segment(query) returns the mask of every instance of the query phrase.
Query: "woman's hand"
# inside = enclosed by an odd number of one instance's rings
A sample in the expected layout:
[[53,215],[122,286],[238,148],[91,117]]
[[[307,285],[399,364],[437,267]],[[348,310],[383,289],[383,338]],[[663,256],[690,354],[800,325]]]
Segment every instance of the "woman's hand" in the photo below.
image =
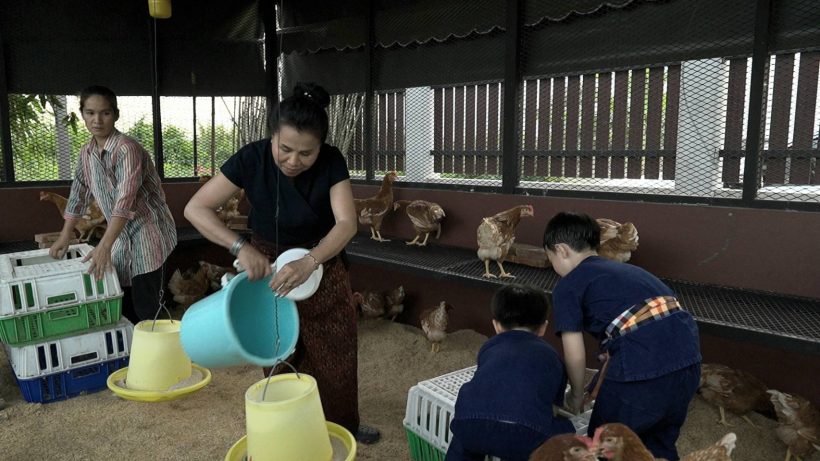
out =
[[272,271],[270,263],[267,257],[250,244],[246,243],[241,248],[237,256],[240,265],[247,273],[248,279],[252,281],[261,279],[271,274]]
[[61,234],[57,241],[55,241],[49,249],[49,256],[55,259],[62,259],[66,252],[69,247],[70,236],[65,236],[65,237]]
[[315,266],[314,259],[310,257],[306,256],[300,259],[290,262],[280,269],[273,277],[269,285],[278,295],[282,297],[286,296],[289,292],[303,283],[308,279],[314,270]]
[[93,275],[96,280],[101,280],[104,276],[105,272],[111,268],[111,247],[105,244],[101,241],[92,251],[88,253],[82,261],[86,263],[90,258],[91,262],[87,273]]

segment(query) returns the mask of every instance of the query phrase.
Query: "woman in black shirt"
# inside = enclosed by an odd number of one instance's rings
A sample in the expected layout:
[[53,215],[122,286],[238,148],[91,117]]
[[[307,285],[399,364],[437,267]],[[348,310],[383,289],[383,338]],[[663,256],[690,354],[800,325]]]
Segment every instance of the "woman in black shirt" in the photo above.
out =
[[[313,296],[297,303],[300,317],[300,335],[294,355],[289,361],[299,370],[316,377],[326,418],[347,428],[363,443],[373,443],[380,437],[377,430],[359,424],[358,406],[356,317],[343,250],[358,229],[349,176],[344,157],[338,149],[325,143],[328,129],[328,116],[325,109],[330,100],[328,93],[319,85],[298,83],[292,96],[283,100],[272,112],[269,122],[272,137],[244,146],[221,167],[221,174],[214,177],[195,194],[185,208],[185,217],[208,239],[229,249],[253,281],[271,274],[270,261],[289,248],[298,247],[311,249],[306,256],[283,267],[271,278],[270,287],[282,297],[304,282],[320,264],[324,264],[324,274],[318,290]],[[226,227],[214,211],[243,187],[251,206],[248,225],[254,231],[250,242]]]

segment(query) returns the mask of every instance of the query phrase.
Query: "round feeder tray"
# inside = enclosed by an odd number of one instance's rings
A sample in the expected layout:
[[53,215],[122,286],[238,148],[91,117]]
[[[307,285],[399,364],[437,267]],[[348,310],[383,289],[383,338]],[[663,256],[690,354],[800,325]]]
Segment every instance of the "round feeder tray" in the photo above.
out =
[[128,367],[123,368],[111,374],[107,380],[107,387],[117,395],[122,398],[129,400],[147,402],[156,402],[176,399],[196,391],[208,384],[212,378],[210,370],[192,363],[192,374],[197,373],[201,376],[200,380],[192,384],[182,387],[172,389],[165,391],[149,391],[130,389],[121,385],[126,379]]
[[[328,432],[331,438],[331,445],[335,451],[330,461],[354,461],[356,458],[356,441],[353,435],[347,430],[341,426],[332,422],[326,421]],[[229,450],[225,457],[225,461],[247,461],[247,436],[242,436]]]

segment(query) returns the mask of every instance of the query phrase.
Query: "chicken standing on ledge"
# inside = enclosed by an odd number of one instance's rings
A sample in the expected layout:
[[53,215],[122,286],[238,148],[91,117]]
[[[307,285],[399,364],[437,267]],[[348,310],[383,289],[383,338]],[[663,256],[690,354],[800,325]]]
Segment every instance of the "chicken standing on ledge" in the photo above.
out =
[[731,455],[735,447],[737,438],[736,434],[732,433],[728,433],[715,444],[688,454],[681,459],[681,461],[731,461]]
[[401,285],[396,288],[390,290],[385,293],[385,318],[389,317],[391,321],[395,321],[396,317],[403,312],[404,308],[403,302],[405,297],[405,292],[404,287]]
[[627,262],[631,257],[631,252],[637,249],[639,240],[637,231],[633,224],[629,222],[622,224],[606,218],[598,218],[597,221],[601,229],[600,244],[598,252],[599,256],[621,262]]
[[[75,222],[75,228],[79,235],[79,242],[87,242],[94,234],[95,229],[106,230],[107,224],[104,215],[95,200],[92,199],[89,204],[87,212],[79,219]],[[62,217],[64,215],[67,202],[66,198],[58,194],[49,192],[40,191],[40,201],[48,201],[54,203]]]
[[[240,216],[239,209],[239,205],[245,197],[245,193],[244,189],[240,189],[223,204],[216,208],[215,212],[220,220],[227,224],[232,219]],[[202,184],[206,183],[213,177],[207,174],[199,176],[199,183]]]
[[380,234],[380,229],[384,218],[387,213],[393,209],[393,197],[392,184],[397,178],[396,172],[391,171],[384,175],[381,187],[378,193],[373,197],[365,199],[354,199],[355,208],[358,218],[359,223],[370,226],[371,234],[371,239],[383,242],[388,240],[383,238]]
[[529,457],[529,461],[598,461],[592,449],[592,441],[589,437],[572,434],[560,434],[551,437],[536,449]]
[[490,217],[484,217],[477,230],[478,249],[477,254],[479,259],[484,262],[485,268],[484,278],[497,278],[489,270],[489,260],[495,260],[500,270],[500,277],[515,278],[512,274],[506,272],[503,267],[503,263],[515,239],[515,230],[521,218],[534,216],[533,206],[529,205],[519,205]]
[[743,418],[753,426],[758,427],[748,418],[747,413],[754,410],[766,414],[772,414],[772,404],[767,392],[768,388],[763,382],[751,374],[741,370],[736,370],[722,364],[702,363],[699,391],[704,400],[719,407],[720,416],[719,424],[730,426],[725,417],[724,408]]
[[421,327],[429,341],[432,343],[431,349],[433,353],[437,353],[440,348],[440,344],[446,336],[446,332],[449,316],[448,312],[454,308],[444,301],[441,301],[438,307],[431,308],[426,310],[421,313],[420,318]]
[[[417,235],[412,241],[404,242],[408,245],[426,246],[429,236],[431,232],[436,232],[436,239],[440,238],[441,228],[441,220],[446,216],[442,207],[437,204],[423,200],[399,200],[394,203],[394,211],[404,207],[407,215],[410,219]],[[422,232],[424,235],[424,240],[420,244],[418,241],[421,237]]]
[[815,450],[820,451],[820,411],[810,402],[802,397],[773,390],[769,390],[779,424],[775,431],[779,439],[787,445],[787,450],[785,461],[789,461],[793,454],[798,461],[803,457],[810,456]]
[[206,276],[206,270],[201,266],[195,271],[188,269],[181,273],[179,269],[175,270],[168,283],[169,290],[173,295],[173,300],[179,304],[181,308],[186,308],[204,297],[210,284]]

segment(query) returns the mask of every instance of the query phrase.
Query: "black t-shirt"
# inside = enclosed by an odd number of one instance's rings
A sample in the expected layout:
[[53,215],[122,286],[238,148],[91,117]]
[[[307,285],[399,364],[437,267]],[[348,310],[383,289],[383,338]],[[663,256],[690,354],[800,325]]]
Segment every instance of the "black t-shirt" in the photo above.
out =
[[331,186],[350,177],[344,157],[336,147],[323,143],[317,159],[311,168],[296,176],[292,182],[280,172],[272,157],[271,142],[269,138],[246,145],[224,163],[220,170],[227,179],[244,190],[252,208],[249,215],[249,226],[264,239],[272,242],[276,242],[276,216],[277,188],[280,208],[279,217],[278,243],[286,245],[314,244],[326,235],[335,224],[329,193]]

